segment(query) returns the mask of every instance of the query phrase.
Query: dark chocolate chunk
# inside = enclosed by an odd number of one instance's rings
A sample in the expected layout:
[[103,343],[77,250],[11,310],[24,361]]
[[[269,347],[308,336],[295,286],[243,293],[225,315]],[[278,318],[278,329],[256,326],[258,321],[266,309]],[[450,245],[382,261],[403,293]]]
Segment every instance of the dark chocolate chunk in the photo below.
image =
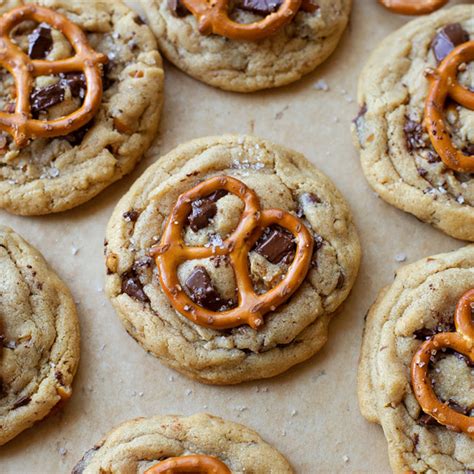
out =
[[455,401],[451,399],[450,398],[447,403],[450,408],[457,412],[466,416],[468,416],[470,412],[470,410],[466,407],[464,407],[459,404]]
[[13,408],[14,409],[27,405],[29,402],[30,404],[31,398],[28,396],[22,396],[14,403]]
[[422,125],[420,123],[407,119],[407,120],[404,126],[404,130],[406,141],[407,147],[410,152],[415,150],[420,149],[426,148],[426,144],[423,135],[424,133]]
[[83,140],[85,136],[92,126],[93,121],[89,122],[85,125],[77,130],[63,137],[65,139],[72,145],[75,146],[80,144]]
[[71,473],[72,474],[83,474],[84,471],[89,464],[92,459],[99,448],[98,446],[95,447],[87,451],[79,462],[73,469]]
[[425,426],[438,426],[439,424],[437,420],[430,415],[425,413],[422,413],[416,422],[420,425]]
[[55,374],[55,378],[59,383],[59,384],[63,386],[65,385],[64,381],[64,377],[62,373],[58,371],[56,371]]
[[283,0],[239,0],[237,4],[238,8],[258,14],[265,15],[275,12],[279,9],[283,2]]
[[217,209],[216,202],[227,194],[227,191],[222,190],[218,190],[205,198],[196,200],[192,204],[192,211],[188,218],[188,222],[192,230],[196,232],[208,226],[211,219],[214,218],[217,213]]
[[278,226],[273,226],[266,229],[264,233],[257,243],[254,249],[255,251],[269,260],[272,264],[277,264],[283,261],[286,263],[291,260],[290,258],[294,254],[296,247],[294,240],[293,235],[286,230]]
[[336,285],[336,289],[342,289],[344,285],[345,281],[345,275],[341,272],[338,278],[338,280]]
[[168,0],[168,6],[171,11],[175,16],[180,17],[184,17],[190,14],[189,10],[186,8],[180,0]]
[[149,298],[145,293],[142,285],[136,272],[132,270],[122,275],[122,283],[121,288],[123,293],[125,293],[131,297],[144,303],[149,302]]
[[138,211],[131,209],[133,210],[128,211],[123,214],[123,219],[127,222],[135,222],[138,220],[139,216],[140,215]]
[[49,108],[60,103],[64,101],[65,95],[65,91],[63,85],[59,82],[51,85],[44,88],[38,89],[33,90],[31,97],[31,111],[33,116],[37,116],[40,112],[45,111]]
[[415,331],[414,330],[414,335],[416,339],[420,340],[424,340],[428,339],[432,337],[436,334],[436,331],[432,329],[426,328],[422,328]]
[[53,45],[53,41],[51,32],[51,28],[41,25],[29,35],[28,39],[29,43],[28,54],[31,59],[44,59],[48,54],[51,50]]
[[138,15],[136,15],[133,19],[136,24],[142,26],[140,25],[145,25],[145,21]]
[[7,395],[6,386],[2,379],[0,377],[0,398],[2,398],[6,396]]
[[65,74],[61,74],[61,85],[65,86],[70,88],[72,96],[77,97],[84,98],[87,90],[87,85],[85,75],[81,73],[69,73]]
[[446,26],[438,32],[432,44],[432,50],[438,62],[441,62],[454,48],[463,43],[469,41],[469,35],[462,27],[459,23],[454,23]]
[[468,145],[463,149],[463,153],[465,153],[467,155],[474,156],[474,143]]
[[207,271],[203,266],[196,266],[193,271],[186,280],[185,284],[190,294],[190,298],[198,305],[212,311],[218,311],[224,304],[219,294],[215,288]]

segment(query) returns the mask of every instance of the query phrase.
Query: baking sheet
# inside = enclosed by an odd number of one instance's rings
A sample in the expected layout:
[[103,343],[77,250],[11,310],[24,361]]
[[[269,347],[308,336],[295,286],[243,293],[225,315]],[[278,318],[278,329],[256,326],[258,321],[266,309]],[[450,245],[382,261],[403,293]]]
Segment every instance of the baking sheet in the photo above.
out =
[[[298,473],[390,472],[385,441],[380,427],[367,423],[359,413],[356,395],[357,366],[364,315],[381,287],[391,282],[401,259],[411,262],[428,255],[455,249],[463,245],[383,202],[373,193],[364,179],[349,131],[350,121],[357,114],[356,89],[358,75],[372,48],[389,33],[407,22],[408,18],[390,14],[373,0],[355,0],[351,23],[336,53],[314,73],[297,83],[281,89],[246,95],[223,92],[201,84],[166,63],[166,100],[160,131],[153,149],[132,174],[109,188],[93,200],[74,210],[57,215],[35,218],[16,217],[0,211],[0,223],[11,226],[39,249],[72,290],[78,306],[81,325],[82,351],[80,368],[75,380],[73,396],[63,411],[47,419],[0,448],[0,473],[68,473],[85,451],[116,425],[131,418],[161,414],[189,414],[204,411],[251,426],[284,454]],[[180,143],[198,137],[230,132],[255,134],[302,152],[334,181],[350,203],[361,238],[364,255],[360,274],[352,294],[331,324],[329,342],[316,357],[277,378],[233,387],[210,387],[192,381],[167,368],[143,350],[127,335],[104,294],[103,238],[106,224],[116,203],[148,165]],[[328,84],[329,91],[317,90],[319,80]]]

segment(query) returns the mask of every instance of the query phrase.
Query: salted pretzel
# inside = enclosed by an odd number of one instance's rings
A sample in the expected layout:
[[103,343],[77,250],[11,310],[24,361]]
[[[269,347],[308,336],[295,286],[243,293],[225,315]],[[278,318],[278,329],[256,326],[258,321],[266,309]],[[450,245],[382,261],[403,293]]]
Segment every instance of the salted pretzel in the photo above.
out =
[[447,167],[459,172],[474,173],[474,157],[466,155],[454,146],[444,120],[443,113],[447,99],[451,98],[459,104],[474,111],[474,92],[459,84],[457,77],[460,66],[474,60],[474,41],[468,41],[455,48],[440,64],[436,70],[428,72],[429,90],[425,108],[425,124],[433,146]]
[[432,13],[448,3],[449,0],[379,0],[379,3],[386,7],[388,9],[396,13],[406,15],[420,15]]
[[285,0],[276,12],[271,13],[261,20],[253,23],[243,24],[230,19],[228,11],[229,0],[182,0],[183,5],[197,18],[199,31],[204,35],[215,34],[220,35],[235,40],[240,40],[257,41],[269,37],[291,22],[300,9],[309,12],[314,12],[318,8],[309,0]]
[[457,305],[454,319],[457,332],[440,333],[423,343],[414,356],[411,367],[412,386],[416,397],[423,411],[434,418],[441,424],[457,431],[463,432],[474,439],[474,418],[462,414],[450,408],[447,404],[440,401],[434,391],[428,371],[431,357],[444,348],[452,349],[468,358],[474,363],[474,323],[472,317],[472,311],[474,304],[474,289],[470,289],[462,296]]
[[[106,56],[95,52],[90,46],[84,32],[64,16],[52,10],[32,4],[28,4],[9,11],[0,17],[0,65],[7,69],[14,78],[16,87],[16,104],[14,113],[0,112],[0,129],[12,135],[18,147],[24,147],[31,138],[64,136],[82,127],[92,119],[99,109],[102,97],[102,91],[101,64],[105,64],[108,60]],[[53,120],[37,120],[31,118],[30,96],[33,86],[33,77],[80,71],[84,73],[87,85],[87,91],[82,106],[72,114]],[[41,23],[47,23],[53,28],[58,30],[68,39],[75,51],[75,56],[57,61],[39,60],[33,60],[20,49],[10,38],[11,31],[19,24],[26,20],[31,20]]]
[[164,460],[148,469],[144,474],[175,474],[182,473],[205,474],[231,474],[230,469],[221,461],[215,457],[204,455],[189,455],[187,456],[175,457]]
[[[256,330],[263,325],[263,316],[288,300],[303,282],[310,267],[314,242],[311,233],[299,219],[287,212],[275,209],[262,210],[256,193],[239,180],[231,177],[223,176],[208,179],[180,196],[168,220],[159,246],[154,248],[151,253],[156,259],[162,286],[173,307],[184,316],[200,325],[216,329],[232,328],[246,323]],[[186,260],[209,258],[219,256],[228,256],[235,273],[238,296],[238,306],[230,310],[219,312],[210,311],[194,303],[181,287],[177,274],[178,267]],[[208,196],[218,190],[225,190],[239,197],[245,205],[239,224],[235,230],[224,242],[222,246],[210,247],[189,247],[185,245],[182,234],[191,210],[191,202]],[[254,291],[248,265],[248,255],[265,229],[272,225],[278,225],[292,233],[296,242],[295,256],[284,279],[268,292],[258,295]]]

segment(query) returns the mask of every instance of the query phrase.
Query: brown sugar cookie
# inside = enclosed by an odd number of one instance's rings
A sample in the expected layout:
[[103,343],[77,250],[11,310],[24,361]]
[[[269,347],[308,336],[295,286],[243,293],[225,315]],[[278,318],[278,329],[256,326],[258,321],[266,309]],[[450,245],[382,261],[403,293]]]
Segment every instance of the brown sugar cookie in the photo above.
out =
[[[1,49],[4,68],[16,61],[23,65],[22,73],[16,73],[19,80],[27,81],[30,73],[31,91],[25,90],[18,97],[12,74],[5,69],[0,72],[0,208],[22,215],[39,215],[63,211],[84,203],[132,170],[150,145],[157,132],[163,97],[163,73],[161,59],[152,33],[139,17],[119,0],[98,2],[91,0],[78,2],[37,0],[33,2],[11,1],[1,3],[0,10],[1,29],[15,14],[19,18],[17,26],[11,30],[10,44],[3,42]],[[50,12],[36,17],[29,17],[41,10]],[[5,56],[13,50],[17,52],[17,58]],[[15,120],[10,132],[4,123],[11,123]],[[21,21],[22,15],[28,15],[28,21]],[[23,8],[17,15],[12,8]],[[60,23],[62,30],[51,25]],[[27,116],[26,134],[23,122]],[[87,119],[80,122],[77,114]],[[86,57],[82,49],[88,49]]]
[[[474,282],[474,245],[456,251],[427,258],[399,270],[393,284],[381,292],[369,313],[366,324],[359,370],[359,398],[362,414],[370,421],[381,424],[387,439],[390,461],[394,472],[434,472],[465,473],[474,469],[474,395],[473,387],[474,345],[474,326],[472,320],[472,306]],[[466,312],[460,319],[460,310]]]
[[[300,154],[260,139],[246,136],[225,136],[200,139],[178,147],[149,168],[119,203],[109,223],[106,239],[106,291],[127,330],[145,349],[176,370],[205,383],[228,384],[273,376],[314,355],[326,343],[328,325],[332,315],[347,297],[355,280],[360,260],[360,246],[348,207],[335,186]],[[195,249],[169,272],[167,254],[181,251],[178,247]],[[187,210],[179,216],[173,211],[180,196]],[[174,228],[182,230],[167,243],[163,235]],[[307,233],[309,241],[300,238],[303,232]],[[201,189],[214,182],[214,188]],[[192,196],[199,188],[202,194]]]
[[112,431],[100,442],[85,454],[83,458],[73,469],[72,474],[94,474],[104,472],[144,472],[151,474],[168,471],[158,470],[159,466],[170,467],[170,463],[187,461],[187,466],[195,467],[192,462],[206,457],[207,465],[220,467],[219,471],[206,470],[218,474],[241,473],[264,474],[268,473],[291,474],[293,470],[283,456],[274,448],[261,439],[259,435],[245,426],[205,414],[198,414],[189,417],[175,416],[165,416],[137,419],[124,423]]
[[79,361],[79,328],[75,306],[69,290],[47,264],[41,254],[10,229],[0,225],[0,435],[0,445],[4,444],[20,433],[48,415],[52,409],[65,402],[72,394],[71,384]]

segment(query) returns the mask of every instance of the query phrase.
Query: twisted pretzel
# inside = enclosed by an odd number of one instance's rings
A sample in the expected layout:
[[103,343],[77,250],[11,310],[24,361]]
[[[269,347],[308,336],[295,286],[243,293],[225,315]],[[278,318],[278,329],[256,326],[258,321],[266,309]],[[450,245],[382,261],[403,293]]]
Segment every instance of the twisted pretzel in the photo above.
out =
[[240,40],[257,41],[269,37],[288,24],[289,24],[301,8],[308,12],[314,12],[318,8],[308,0],[285,0],[276,12],[271,13],[261,20],[253,23],[245,24],[239,23],[229,18],[228,7],[229,0],[181,0],[185,7],[197,18],[199,31],[204,35],[215,34],[220,35],[235,40]]
[[[256,330],[263,325],[263,316],[288,300],[303,282],[310,267],[314,243],[311,234],[299,219],[288,213],[278,209],[261,210],[259,199],[256,193],[239,180],[229,177],[215,177],[201,183],[179,197],[167,223],[159,246],[152,249],[151,254],[155,257],[160,276],[161,284],[173,307],[184,316],[200,325],[217,329],[232,328],[246,323]],[[238,306],[231,310],[219,312],[210,311],[195,304],[182,289],[177,274],[178,267],[187,260],[208,258],[219,255],[227,255],[235,273],[238,295]],[[218,190],[225,190],[241,198],[245,205],[239,224],[234,232],[224,241],[223,245],[214,248],[202,247],[186,247],[182,235],[193,201],[209,195]],[[256,294],[249,274],[248,255],[266,228],[275,224],[284,228],[294,235],[297,244],[295,256],[284,279],[272,289],[261,295]]]
[[413,358],[411,368],[412,384],[415,395],[423,411],[433,417],[441,424],[455,430],[464,432],[474,440],[474,418],[459,413],[440,401],[434,391],[428,372],[431,356],[443,348],[449,348],[465,356],[474,362],[474,323],[472,317],[472,310],[474,303],[474,289],[471,289],[462,296],[457,305],[454,319],[457,332],[445,333],[440,333],[423,343]]
[[449,97],[465,107],[474,110],[474,93],[458,83],[457,76],[460,65],[474,60],[474,41],[468,41],[455,48],[440,64],[437,70],[429,72],[428,77],[430,82],[428,95],[425,107],[425,124],[433,146],[447,167],[456,171],[468,173],[474,172],[474,157],[466,155],[461,151],[454,147],[451,138],[444,121],[443,112],[446,102]]
[[[70,21],[64,16],[52,10],[31,4],[14,9],[0,17],[0,65],[7,69],[13,76],[16,86],[16,104],[14,113],[0,112],[0,129],[12,135],[18,147],[24,147],[31,138],[64,136],[82,127],[94,117],[100,106],[102,95],[102,82],[100,65],[107,62],[107,57],[94,51],[89,45],[86,35],[79,27]],[[74,72],[83,71],[86,78],[87,92],[82,105],[77,111],[67,116],[54,120],[47,121],[31,119],[31,111],[30,96],[33,85],[33,78],[38,76]],[[17,25],[26,20],[32,20],[45,23],[58,30],[67,38],[76,52],[75,56],[58,61],[32,60],[10,39],[10,33]]]
[[379,0],[379,3],[386,7],[388,9],[396,13],[406,15],[421,15],[431,13],[437,10],[443,6],[448,3],[449,0]]
[[173,474],[182,473],[205,474],[231,474],[231,472],[227,466],[221,461],[215,457],[204,455],[187,455],[189,456],[176,457],[167,459],[153,466],[144,473],[147,474]]

